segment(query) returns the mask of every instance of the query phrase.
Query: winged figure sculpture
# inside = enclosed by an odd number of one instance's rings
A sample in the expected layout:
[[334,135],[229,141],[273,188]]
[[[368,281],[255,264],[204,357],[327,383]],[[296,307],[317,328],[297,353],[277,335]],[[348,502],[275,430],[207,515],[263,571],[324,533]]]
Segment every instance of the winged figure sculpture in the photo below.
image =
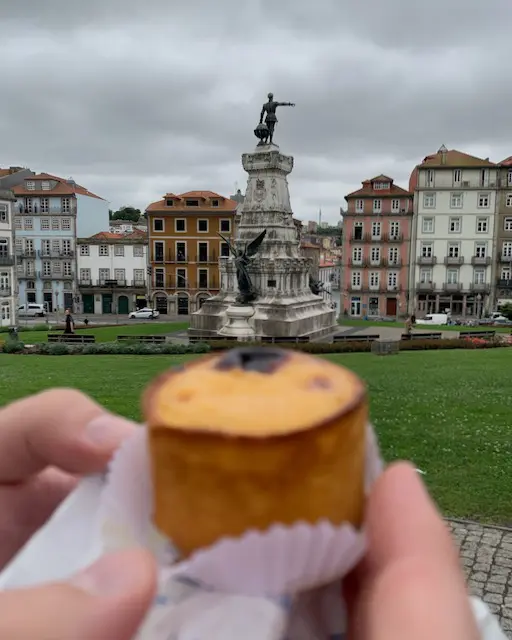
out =
[[254,239],[243,247],[243,249],[236,249],[229,240],[219,233],[219,236],[228,244],[230,251],[233,256],[236,269],[237,281],[239,292],[236,299],[238,304],[247,305],[256,299],[257,293],[253,285],[251,278],[249,274],[248,267],[252,259],[257,253],[266,235],[266,229]]

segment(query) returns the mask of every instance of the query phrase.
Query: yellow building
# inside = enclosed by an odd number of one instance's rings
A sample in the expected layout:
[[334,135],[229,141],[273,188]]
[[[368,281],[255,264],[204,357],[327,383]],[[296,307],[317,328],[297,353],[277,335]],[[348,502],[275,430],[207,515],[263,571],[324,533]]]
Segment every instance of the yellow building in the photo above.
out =
[[229,256],[229,246],[220,238],[219,233],[228,238],[233,237],[237,202],[210,191],[191,191],[180,195],[169,193],[161,200],[150,204],[147,208],[149,248],[148,254],[151,273],[151,298],[153,306],[162,313],[186,315],[198,310],[204,300],[218,293],[220,287],[219,256]]

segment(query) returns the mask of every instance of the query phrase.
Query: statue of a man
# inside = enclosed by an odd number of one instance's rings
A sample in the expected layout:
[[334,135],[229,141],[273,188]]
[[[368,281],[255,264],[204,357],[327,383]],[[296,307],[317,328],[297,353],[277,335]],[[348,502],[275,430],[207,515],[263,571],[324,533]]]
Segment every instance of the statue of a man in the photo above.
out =
[[285,102],[276,102],[272,93],[268,93],[268,102],[263,105],[260,117],[260,124],[261,126],[266,113],[265,123],[268,130],[267,137],[261,140],[265,144],[272,144],[275,126],[278,121],[276,115],[277,106],[286,106],[295,107],[295,103]]

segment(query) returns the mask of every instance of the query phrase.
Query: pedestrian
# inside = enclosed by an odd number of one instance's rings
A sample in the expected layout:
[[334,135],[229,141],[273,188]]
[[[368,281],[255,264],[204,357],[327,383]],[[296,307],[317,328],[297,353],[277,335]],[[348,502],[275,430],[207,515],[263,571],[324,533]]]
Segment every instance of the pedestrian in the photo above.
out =
[[410,338],[412,333],[412,325],[413,327],[412,317],[410,316],[408,316],[405,323],[405,332],[407,337]]
[[71,313],[70,309],[66,309],[65,314],[65,325],[64,334],[74,334],[75,330],[74,320],[71,314]]

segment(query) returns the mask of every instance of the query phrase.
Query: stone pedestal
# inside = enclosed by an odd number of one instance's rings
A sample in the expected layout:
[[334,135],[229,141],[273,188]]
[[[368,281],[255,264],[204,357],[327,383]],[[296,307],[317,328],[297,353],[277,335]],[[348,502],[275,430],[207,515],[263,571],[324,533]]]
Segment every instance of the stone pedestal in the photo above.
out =
[[255,339],[255,332],[249,321],[254,315],[255,311],[253,307],[249,305],[245,306],[239,305],[231,305],[226,310],[226,317],[227,323],[218,332],[219,336],[235,337],[240,341],[249,341]]
[[[312,260],[301,255],[299,235],[293,221],[287,177],[293,169],[293,157],[282,154],[276,145],[257,146],[255,152],[242,155],[243,166],[248,174],[247,188],[235,242],[238,248],[244,246],[266,228],[266,238],[249,268],[251,279],[259,295],[253,304],[255,314],[248,320],[257,337],[320,336],[334,331],[336,327],[335,313],[322,297],[313,294],[309,287],[309,273]],[[226,309],[235,302],[237,292],[236,271],[231,258],[221,258],[220,264],[221,280],[221,289],[218,295],[206,301],[200,310],[191,316],[190,334],[205,337],[217,335],[222,328],[229,325]]]

